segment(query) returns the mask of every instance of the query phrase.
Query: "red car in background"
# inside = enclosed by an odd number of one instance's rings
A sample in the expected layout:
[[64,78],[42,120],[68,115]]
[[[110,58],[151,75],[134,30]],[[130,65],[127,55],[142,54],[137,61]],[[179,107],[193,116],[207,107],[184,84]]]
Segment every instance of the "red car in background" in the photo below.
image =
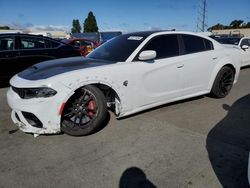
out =
[[66,39],[61,42],[63,42],[70,45],[76,47],[77,49],[78,47],[82,56],[86,56],[88,54],[100,45],[100,44],[91,40],[83,38],[73,38],[69,39]]

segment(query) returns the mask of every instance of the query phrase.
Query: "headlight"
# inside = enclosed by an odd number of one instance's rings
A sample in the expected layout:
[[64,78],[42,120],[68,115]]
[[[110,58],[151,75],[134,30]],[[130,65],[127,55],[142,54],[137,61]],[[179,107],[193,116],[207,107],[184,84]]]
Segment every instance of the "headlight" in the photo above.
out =
[[57,94],[57,92],[56,91],[52,89],[47,87],[33,88],[18,88],[12,87],[13,91],[15,91],[20,97],[24,99],[39,98],[46,98],[51,97]]

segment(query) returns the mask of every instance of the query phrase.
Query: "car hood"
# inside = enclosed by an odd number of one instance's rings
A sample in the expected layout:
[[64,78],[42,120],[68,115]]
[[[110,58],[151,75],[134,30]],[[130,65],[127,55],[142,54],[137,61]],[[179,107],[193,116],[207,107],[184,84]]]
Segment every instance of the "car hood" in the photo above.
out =
[[29,80],[37,80],[46,79],[57,75],[71,71],[88,68],[100,66],[102,66],[115,63],[115,62],[106,61],[102,60],[98,60],[89,58],[79,57],[74,57],[70,58],[66,58],[47,61],[40,63],[34,65],[26,69],[18,74],[18,76],[24,79]]

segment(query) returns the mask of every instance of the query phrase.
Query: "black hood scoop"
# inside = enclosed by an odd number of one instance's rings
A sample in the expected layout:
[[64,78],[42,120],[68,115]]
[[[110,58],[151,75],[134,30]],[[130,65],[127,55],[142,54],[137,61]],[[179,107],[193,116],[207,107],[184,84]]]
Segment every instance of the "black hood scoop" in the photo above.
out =
[[60,74],[80,69],[88,68],[106,65],[116,63],[114,62],[106,61],[93,59],[81,57],[74,57],[70,58],[66,58],[53,60],[47,61],[37,64],[34,65],[26,69],[18,74],[19,77],[29,80],[37,80],[46,79],[54,76]]

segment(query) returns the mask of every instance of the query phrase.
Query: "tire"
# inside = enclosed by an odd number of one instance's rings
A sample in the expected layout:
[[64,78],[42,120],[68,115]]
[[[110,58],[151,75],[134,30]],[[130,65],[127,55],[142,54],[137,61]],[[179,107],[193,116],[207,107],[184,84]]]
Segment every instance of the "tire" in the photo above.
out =
[[84,136],[93,133],[101,127],[103,122],[106,120],[108,113],[106,102],[105,98],[103,94],[96,86],[89,85],[82,88],[74,95],[68,100],[63,111],[61,123],[61,130],[65,133],[72,136]]
[[227,66],[223,67],[222,68],[218,73],[216,77],[212,88],[210,93],[212,97],[217,98],[223,98],[227,96],[231,90],[234,81],[235,73],[233,69]]

